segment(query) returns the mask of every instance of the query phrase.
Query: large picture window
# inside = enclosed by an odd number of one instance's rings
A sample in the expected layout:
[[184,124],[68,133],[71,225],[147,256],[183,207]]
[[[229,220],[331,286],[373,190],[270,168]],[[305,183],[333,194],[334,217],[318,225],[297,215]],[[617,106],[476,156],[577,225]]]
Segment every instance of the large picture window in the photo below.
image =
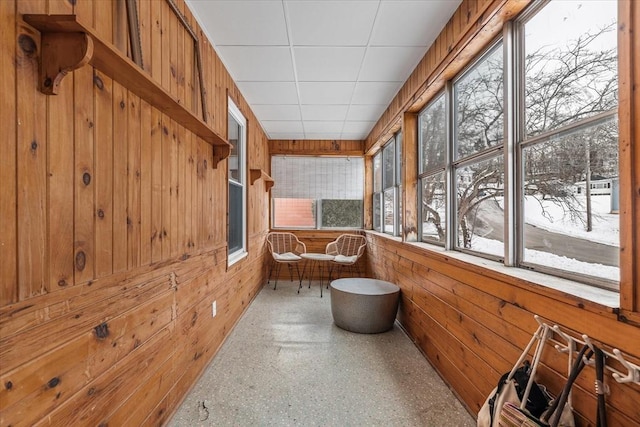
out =
[[501,261],[510,266],[536,270],[612,289],[618,289],[619,275],[617,74],[616,2],[569,2],[536,3],[504,31],[504,41],[497,42],[459,75],[423,109],[418,118],[418,181],[421,237],[423,241]]
[[228,141],[232,145],[231,152],[228,158],[228,181],[229,185],[228,192],[228,241],[229,265],[241,258],[246,252],[246,169],[245,164],[246,142],[246,120],[232,100],[229,98],[228,115]]
[[363,228],[364,158],[342,157],[282,156],[273,156],[271,172],[276,184],[272,189],[272,228]]
[[[520,81],[520,94],[525,104],[520,114],[524,131],[518,140],[519,153],[522,160],[520,189],[522,193],[522,212],[523,222],[521,263],[542,270],[560,270],[601,279],[613,284],[619,280],[619,226],[616,202],[618,173],[617,78],[617,6],[615,2],[551,2],[543,8],[531,11],[520,23],[525,60]],[[552,36],[547,29],[551,26],[556,29]]]

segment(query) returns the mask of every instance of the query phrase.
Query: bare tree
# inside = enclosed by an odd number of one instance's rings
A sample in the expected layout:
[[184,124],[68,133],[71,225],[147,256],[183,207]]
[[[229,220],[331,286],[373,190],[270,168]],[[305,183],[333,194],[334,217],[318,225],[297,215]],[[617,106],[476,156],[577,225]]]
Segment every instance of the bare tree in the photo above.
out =
[[[525,131],[528,136],[534,136],[613,109],[617,104],[617,53],[615,48],[600,51],[594,47],[599,36],[616,28],[614,23],[596,32],[583,35],[562,49],[543,47],[525,57]],[[581,132],[529,146],[524,151],[523,159],[525,172],[524,195],[536,195],[545,214],[542,200],[551,201],[562,207],[570,217],[585,224],[589,222],[590,214],[585,216],[583,202],[574,195],[573,184],[595,174],[610,177],[617,175],[617,123],[607,122],[588,132]],[[456,127],[456,159],[466,157],[503,143],[503,68],[501,51],[497,49],[457,83],[455,89]],[[498,153],[495,157],[479,161],[458,171],[457,194],[457,218],[462,247],[471,247],[473,232],[481,217],[478,212],[482,203],[504,196],[502,156]],[[427,194],[422,197],[423,210],[438,232],[440,239],[444,238],[443,220],[433,200],[439,200],[437,194]],[[445,130],[436,126],[437,120],[423,121],[423,136],[432,133],[440,136]],[[444,146],[435,143],[425,148],[424,157],[437,156],[434,151],[444,153]],[[441,123],[445,123],[443,110]]]

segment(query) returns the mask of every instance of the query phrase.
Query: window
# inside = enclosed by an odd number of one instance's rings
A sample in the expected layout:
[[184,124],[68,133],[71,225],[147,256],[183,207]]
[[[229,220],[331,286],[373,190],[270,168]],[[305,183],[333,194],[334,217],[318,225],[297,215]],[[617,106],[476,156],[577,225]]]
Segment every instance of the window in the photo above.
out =
[[454,132],[453,139],[455,158],[453,163],[455,202],[455,239],[454,246],[459,249],[500,256],[504,256],[503,237],[503,228],[504,216],[497,202],[503,195],[504,188],[503,147],[503,59],[502,44],[498,43],[468,70],[453,83],[453,116]]
[[422,240],[444,245],[446,234],[446,194],[445,169],[447,162],[447,120],[445,106],[445,94],[440,94],[421,112],[418,118],[419,158],[418,170],[419,176],[419,209]]
[[510,266],[531,269],[617,290],[619,278],[618,167],[616,2],[567,2],[535,3],[511,26],[504,29],[504,41],[498,41],[457,77],[421,111],[418,120],[418,181],[421,237],[423,241],[501,261]]
[[373,229],[377,231],[382,231],[382,214],[381,209],[383,205],[382,200],[382,152],[378,152],[373,159],[373,225]]
[[[386,143],[382,150],[382,166],[380,172],[382,176],[381,188],[382,194],[382,218],[381,231],[395,236],[400,235],[401,223],[400,205],[401,197],[401,152],[402,134],[398,133]],[[374,165],[374,175],[376,170]]]
[[364,165],[364,158],[293,156],[273,156],[271,169],[275,184],[272,190],[272,228],[361,228],[363,223]]
[[244,256],[246,252],[246,171],[245,164],[246,142],[246,120],[232,100],[229,98],[228,113],[228,141],[232,146],[228,161],[228,178],[229,184],[228,207],[228,242],[229,264],[232,264]]
[[[570,272],[577,277],[584,275],[601,279],[602,284],[611,286],[619,280],[619,226],[613,203],[617,196],[610,191],[610,184],[618,175],[617,68],[617,6],[615,2],[551,2],[546,7],[533,10],[520,21],[525,60],[520,83],[520,95],[525,102],[521,112],[523,131],[518,140],[518,150],[522,160],[522,178],[520,188],[523,198],[521,207],[523,222],[521,265],[542,270]],[[548,27],[563,28],[549,35]]]

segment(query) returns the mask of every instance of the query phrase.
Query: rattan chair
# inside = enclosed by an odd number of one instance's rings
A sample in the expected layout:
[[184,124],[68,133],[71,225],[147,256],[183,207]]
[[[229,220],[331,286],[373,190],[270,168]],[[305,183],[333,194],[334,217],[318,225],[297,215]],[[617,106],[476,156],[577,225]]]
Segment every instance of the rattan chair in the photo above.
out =
[[298,239],[293,233],[285,232],[270,232],[267,236],[266,240],[268,249],[271,256],[271,262],[269,263],[268,280],[269,285],[273,273],[275,272],[275,277],[274,290],[276,289],[278,278],[282,265],[286,264],[289,270],[291,282],[293,279],[293,265],[295,265],[300,286],[301,282],[301,276],[298,264],[302,259],[299,254],[306,253],[306,245]]
[[366,247],[366,239],[364,235],[346,234],[342,234],[334,241],[329,243],[326,247],[326,254],[335,256],[332,262],[333,267],[332,271],[336,269],[341,270],[347,267],[352,273],[356,272],[360,276],[360,271],[358,261],[365,251]]

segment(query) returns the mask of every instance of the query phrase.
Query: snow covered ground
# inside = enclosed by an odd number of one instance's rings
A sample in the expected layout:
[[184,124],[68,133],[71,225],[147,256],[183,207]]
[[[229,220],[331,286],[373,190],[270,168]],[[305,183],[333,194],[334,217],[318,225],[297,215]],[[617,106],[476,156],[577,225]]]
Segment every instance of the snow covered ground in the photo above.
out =
[[[609,195],[592,196],[592,232],[587,232],[584,223],[565,212],[567,208],[548,200],[542,200],[535,196],[526,196],[524,203],[525,219],[526,223],[548,231],[612,246],[619,247],[619,215],[611,212]],[[581,261],[558,254],[525,248],[525,259],[527,263],[535,264],[588,275],[615,281],[619,280],[619,267]],[[472,241],[473,250],[502,257],[504,253],[503,243],[498,240],[485,238],[475,235]],[[437,236],[434,224],[426,223],[423,230],[426,234]],[[578,196],[578,200],[581,204],[583,213],[587,210],[584,196]],[[502,208],[502,199],[498,199],[498,203]]]
[[[592,232],[587,232],[583,222],[573,220],[569,215],[564,213],[563,206],[543,199],[541,207],[539,199],[534,196],[526,196],[524,208],[525,214],[525,222],[543,229],[613,246],[619,246],[619,215],[610,213],[610,195],[604,195],[592,196]],[[582,212],[586,212],[586,202],[584,196],[577,196],[582,206]],[[542,207],[544,206],[544,213]]]

